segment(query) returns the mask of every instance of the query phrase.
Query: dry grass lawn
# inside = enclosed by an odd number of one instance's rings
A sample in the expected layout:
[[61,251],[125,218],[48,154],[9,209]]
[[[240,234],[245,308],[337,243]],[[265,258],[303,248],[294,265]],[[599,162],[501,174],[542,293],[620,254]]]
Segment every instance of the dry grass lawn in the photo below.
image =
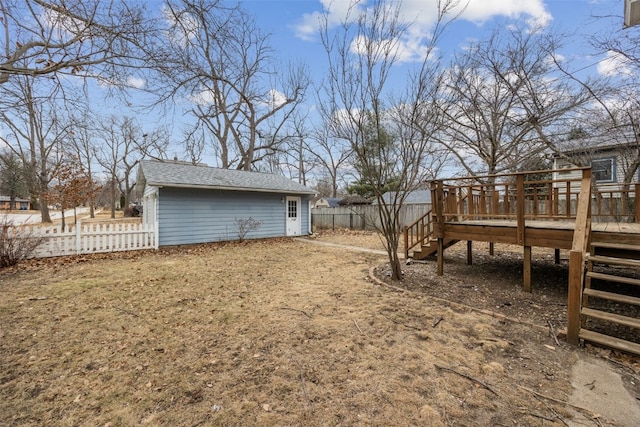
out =
[[[341,426],[364,425],[389,426],[426,425],[561,425],[572,416],[567,406],[557,402],[566,401],[570,392],[568,369],[575,359],[574,349],[556,345],[546,333],[466,310],[453,308],[411,292],[400,292],[368,281],[368,269],[384,262],[384,257],[283,239],[144,252],[38,261],[0,272],[0,425],[111,426]],[[348,244],[356,245],[357,236],[347,236]]]

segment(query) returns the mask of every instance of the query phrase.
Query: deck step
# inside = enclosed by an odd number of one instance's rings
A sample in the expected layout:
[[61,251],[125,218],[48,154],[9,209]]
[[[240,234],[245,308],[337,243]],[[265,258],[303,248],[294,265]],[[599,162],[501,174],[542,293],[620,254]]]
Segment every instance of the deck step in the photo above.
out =
[[584,308],[581,310],[581,314],[592,318],[611,322],[638,329],[640,329],[640,319],[634,318],[629,317],[616,314],[593,309],[588,308]]
[[640,344],[624,340],[582,328],[579,333],[579,338],[584,340],[620,350],[630,353],[640,355]]
[[640,306],[640,298],[621,294],[597,290],[589,288],[584,288],[583,293],[585,295],[602,299],[628,304]]
[[605,256],[593,255],[588,260],[595,263],[613,265],[632,267],[640,268],[640,260],[621,258],[617,258]]
[[[428,257],[437,254],[437,250],[438,239],[431,239],[428,244],[423,244],[420,250],[413,251],[413,258],[418,260],[427,258]],[[455,244],[460,240],[445,239],[444,244],[444,250]]]
[[586,276],[595,279],[613,282],[633,285],[640,286],[640,279],[631,278],[603,273],[598,272],[588,271]]
[[635,251],[640,252],[640,245],[624,244],[617,243],[597,242],[592,241],[590,246],[594,247],[606,249],[610,249],[630,251]]

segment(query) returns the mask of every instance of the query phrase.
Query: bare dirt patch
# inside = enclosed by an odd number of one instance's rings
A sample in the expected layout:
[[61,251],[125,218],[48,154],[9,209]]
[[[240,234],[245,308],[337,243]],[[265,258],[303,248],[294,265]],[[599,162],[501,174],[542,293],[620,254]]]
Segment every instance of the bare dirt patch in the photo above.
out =
[[[369,268],[384,265],[384,257],[284,239],[130,253],[36,261],[0,273],[0,425],[93,425],[124,426],[143,424],[169,426],[221,425],[298,425],[302,426],[349,425],[560,425],[573,416],[565,403],[571,391],[568,377],[576,352],[564,344],[556,345],[545,332],[440,302],[416,292],[401,292],[368,281]],[[353,235],[348,244],[358,244]]]

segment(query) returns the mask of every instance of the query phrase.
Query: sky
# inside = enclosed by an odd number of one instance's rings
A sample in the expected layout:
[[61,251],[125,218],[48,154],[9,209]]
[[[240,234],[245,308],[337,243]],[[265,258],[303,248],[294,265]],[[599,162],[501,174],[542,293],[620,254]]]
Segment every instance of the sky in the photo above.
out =
[[[465,48],[471,41],[482,39],[498,26],[516,25],[525,29],[536,25],[545,27],[566,35],[566,44],[560,53],[572,71],[581,70],[581,75],[623,75],[630,72],[629,67],[605,53],[596,54],[588,42],[591,36],[622,27],[624,0],[468,0],[468,5],[457,20],[449,27],[442,42],[438,46],[438,51],[445,59]],[[271,35],[270,42],[278,63],[301,62],[307,65],[314,83],[320,82],[326,67],[326,54],[320,42],[318,32],[318,16],[327,12],[330,25],[336,25],[346,17],[349,0],[240,0],[241,6],[255,18],[259,27]],[[402,15],[409,24],[407,35],[402,41],[402,63],[398,64],[397,76],[402,80],[404,67],[408,67],[422,60],[421,42],[431,29],[433,23],[436,0],[405,0],[401,3]],[[173,117],[160,116],[156,111],[145,117],[143,113],[126,110],[118,99],[112,98],[103,100],[99,92],[92,99],[104,106],[100,110],[106,113],[125,114],[137,117],[147,133],[162,124],[173,123],[173,140],[178,141],[182,135],[182,118],[179,113]],[[308,111],[314,110],[314,99],[311,95],[302,107]],[[130,82],[140,87],[145,87],[145,81],[132,74]],[[147,0],[160,13],[162,0]],[[180,156],[180,147],[173,147],[174,151],[166,153],[169,157]],[[365,7],[374,0],[361,0],[356,7]],[[208,158],[204,161],[215,166],[216,160]],[[143,97],[133,97],[133,101],[145,102]],[[96,91],[104,90],[97,86]]]
[[[593,57],[588,44],[588,37],[607,30],[617,23],[622,27],[623,0],[469,0],[469,4],[458,20],[449,29],[444,40],[439,46],[440,53],[446,56],[462,48],[471,40],[481,38],[498,25],[517,24],[525,28],[532,25],[540,25],[571,36],[566,50],[563,55],[571,59],[576,66],[581,67],[591,64],[594,73],[613,73],[620,67],[613,61],[603,61],[605,56]],[[329,12],[329,22],[337,23],[346,16],[348,2],[344,0],[251,0],[241,2],[244,8],[254,15],[260,27],[272,35],[272,44],[280,57],[305,61],[313,71],[323,66],[325,54],[318,38],[318,14]],[[417,38],[429,32],[433,23],[436,0],[403,0],[402,10],[407,20],[412,22],[409,36],[405,41],[407,58],[419,59]]]
[[[566,46],[559,52],[569,65],[569,70],[580,70],[581,76],[612,75],[623,73],[629,69],[616,58],[603,54],[593,55],[594,49],[588,44],[590,36],[622,27],[623,0],[469,0],[468,6],[448,29],[443,40],[438,46],[438,51],[444,58],[448,58],[465,47],[470,41],[484,38],[499,25],[516,25],[523,29],[541,26],[565,35]],[[320,14],[327,13],[330,24],[336,25],[346,17],[349,2],[345,0],[248,0],[240,2],[243,8],[254,16],[260,28],[271,35],[271,44],[279,61],[284,64],[290,61],[306,63],[314,81],[319,82],[322,78],[326,65],[326,54],[319,40],[318,19]],[[402,41],[404,49],[398,75],[402,78],[402,67],[407,67],[422,60],[420,42],[430,30],[433,23],[436,0],[404,0],[401,4],[403,17],[410,23],[407,37]],[[302,106],[309,111],[313,110],[313,96]],[[367,0],[362,0],[358,6],[367,6]]]
[[[589,43],[590,36],[622,27],[623,0],[469,0],[468,5],[459,18],[448,29],[443,40],[438,46],[438,52],[446,59],[462,49],[471,41],[484,38],[498,25],[518,25],[521,29],[539,25],[565,35],[566,45],[560,53],[570,66],[570,70],[581,70],[582,75],[613,75],[625,73],[629,69],[615,57],[609,57],[605,54],[594,55]],[[271,35],[271,44],[280,63],[299,62],[307,64],[313,80],[319,83],[326,67],[326,54],[320,42],[318,30],[319,14],[328,13],[330,23],[337,25],[346,16],[349,0],[246,0],[240,2],[243,8],[254,16],[260,28]],[[421,60],[420,42],[430,30],[433,23],[436,0],[404,0],[401,4],[406,21],[411,23],[408,35],[403,41],[405,61],[397,67],[407,67]],[[312,109],[309,99],[305,107]],[[363,0],[359,3],[366,6],[368,0]]]

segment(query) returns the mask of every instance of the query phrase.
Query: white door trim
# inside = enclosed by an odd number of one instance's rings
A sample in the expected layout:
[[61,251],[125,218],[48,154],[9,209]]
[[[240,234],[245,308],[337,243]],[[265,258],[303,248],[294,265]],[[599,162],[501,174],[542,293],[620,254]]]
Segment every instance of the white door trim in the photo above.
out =
[[301,197],[287,196],[285,202],[286,233],[287,236],[297,236],[301,235]]

